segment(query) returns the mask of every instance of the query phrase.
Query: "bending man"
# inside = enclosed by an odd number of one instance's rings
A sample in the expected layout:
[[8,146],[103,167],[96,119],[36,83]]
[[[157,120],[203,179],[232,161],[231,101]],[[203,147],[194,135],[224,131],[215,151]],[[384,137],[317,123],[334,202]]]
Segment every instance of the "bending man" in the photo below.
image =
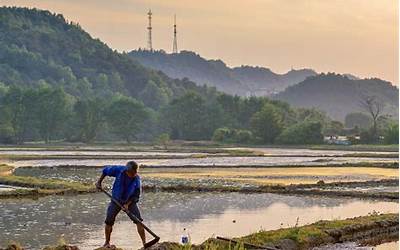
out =
[[[140,177],[138,174],[138,164],[134,161],[130,161],[124,166],[105,166],[100,177],[96,183],[96,187],[101,190],[102,186],[102,181],[106,176],[115,177],[112,190],[112,197],[123,204],[123,209],[132,213],[141,221],[143,220],[140,213],[137,203],[139,200],[141,185]],[[119,206],[110,200],[105,221],[105,240],[104,247],[109,248],[110,246],[110,239],[114,222],[117,215],[121,210]],[[143,245],[145,242],[145,232],[143,226],[139,224],[136,224],[138,233],[140,235]]]

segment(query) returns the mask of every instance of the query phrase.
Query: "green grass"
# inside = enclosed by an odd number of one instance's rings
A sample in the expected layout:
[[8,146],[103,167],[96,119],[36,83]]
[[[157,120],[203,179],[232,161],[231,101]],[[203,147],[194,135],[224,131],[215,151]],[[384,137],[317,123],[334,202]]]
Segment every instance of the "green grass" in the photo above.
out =
[[373,222],[385,220],[392,220],[398,218],[398,214],[384,214],[380,215],[374,214],[375,215],[365,216],[350,219],[326,221],[326,220],[317,222],[312,224],[299,227],[281,229],[269,231],[261,231],[241,238],[241,240],[255,244],[259,245],[272,244],[276,243],[283,239],[290,239],[294,241],[300,248],[304,248],[309,244],[311,239],[319,241],[325,241],[329,237],[325,230],[339,229],[346,226],[366,224]]

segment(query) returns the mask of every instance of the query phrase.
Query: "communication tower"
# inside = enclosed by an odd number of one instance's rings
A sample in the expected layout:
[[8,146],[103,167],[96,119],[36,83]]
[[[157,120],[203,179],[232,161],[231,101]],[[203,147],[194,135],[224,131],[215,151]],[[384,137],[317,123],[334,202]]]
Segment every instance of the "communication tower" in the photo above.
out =
[[176,26],[177,28],[176,21],[176,15],[174,15],[174,33],[173,48],[173,53],[178,53],[177,42],[177,31]]
[[148,16],[148,28],[147,26],[148,31],[148,35],[147,48],[149,51],[153,51],[152,42],[152,27],[151,23],[152,15],[151,9],[149,9]]

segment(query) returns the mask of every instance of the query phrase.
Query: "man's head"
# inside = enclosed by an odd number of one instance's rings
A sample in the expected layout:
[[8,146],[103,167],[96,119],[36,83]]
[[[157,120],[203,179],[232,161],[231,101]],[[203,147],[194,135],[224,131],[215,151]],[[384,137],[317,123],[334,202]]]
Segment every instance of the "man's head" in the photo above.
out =
[[127,171],[131,173],[132,174],[136,174],[138,171],[139,166],[138,165],[135,161],[129,161],[128,163],[127,161],[126,168],[127,166]]

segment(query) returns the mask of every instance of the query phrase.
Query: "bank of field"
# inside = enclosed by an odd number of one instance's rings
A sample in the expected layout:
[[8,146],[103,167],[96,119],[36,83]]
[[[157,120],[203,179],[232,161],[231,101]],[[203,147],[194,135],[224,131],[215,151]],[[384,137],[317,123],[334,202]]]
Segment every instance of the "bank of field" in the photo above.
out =
[[325,167],[272,167],[270,168],[182,168],[178,169],[168,168],[164,168],[153,169],[147,168],[143,170],[142,175],[146,177],[171,180],[186,180],[190,179],[201,182],[211,179],[238,182],[259,185],[269,185],[278,184],[282,185],[299,184],[308,184],[315,183],[319,181],[330,182],[336,182],[341,181],[345,182],[377,180],[384,179],[396,179],[399,173],[398,169],[363,167],[339,167],[335,168]]

